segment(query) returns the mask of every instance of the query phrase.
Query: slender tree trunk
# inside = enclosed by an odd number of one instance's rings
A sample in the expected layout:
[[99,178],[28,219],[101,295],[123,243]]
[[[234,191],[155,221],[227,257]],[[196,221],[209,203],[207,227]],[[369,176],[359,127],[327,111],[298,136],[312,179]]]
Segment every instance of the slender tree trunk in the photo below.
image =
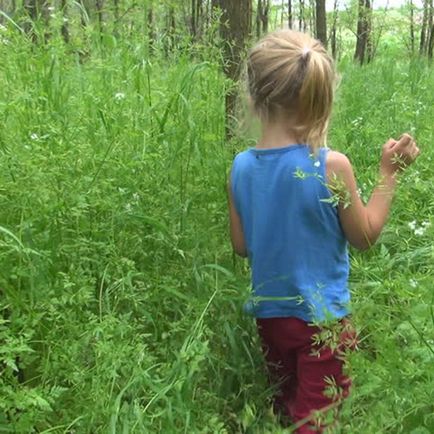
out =
[[414,7],[413,0],[409,0],[410,18],[410,45],[411,53],[414,54],[415,44],[414,25]]
[[261,35],[261,31],[262,27],[261,25],[262,7],[262,0],[258,0],[257,3],[256,23],[256,35],[257,39],[259,39]]
[[268,33],[269,20],[270,0],[262,0],[264,1],[263,6],[263,13],[261,18],[262,24],[262,29],[263,33]]
[[371,57],[368,57],[368,61],[372,58],[372,41],[370,37],[371,25],[371,5],[370,0],[359,0],[358,22],[357,25],[357,37],[356,48],[355,52],[354,59],[359,61],[360,65],[364,63],[366,58],[366,52],[368,48],[368,53]]
[[433,0],[430,0],[429,11],[429,26],[428,35],[429,33],[427,52],[429,60],[431,61],[433,57],[434,34],[434,11]]
[[368,63],[372,61],[374,56],[375,51],[374,47],[374,43],[372,35],[372,5],[371,0],[365,0],[366,22],[366,41],[367,61]]
[[330,36],[331,44],[332,55],[334,59],[337,59],[337,30],[338,8],[338,0],[334,0],[333,15],[333,21],[332,23]]
[[119,0],[113,0],[113,12],[115,23],[116,24],[118,23],[119,19]]
[[196,38],[197,32],[197,17],[196,12],[197,14],[197,9],[196,4],[198,0],[191,0],[191,34],[194,40]]
[[291,29],[292,29],[293,25],[292,6],[292,0],[288,0],[288,28]]
[[326,12],[326,5],[325,0],[316,0],[316,38],[320,40],[325,47],[327,47],[327,35]]
[[103,14],[104,0],[96,0],[95,2],[96,10],[98,25],[100,36],[102,39],[102,35],[104,24]]
[[67,0],[61,0],[61,6],[63,18],[63,22],[61,28],[61,32],[63,39],[66,44],[69,43],[69,39],[70,39],[69,35],[68,20],[68,7]]
[[305,5],[304,0],[299,0],[299,31],[303,31],[306,29],[305,12]]
[[428,22],[429,10],[428,12],[429,7],[428,0],[424,0],[423,3],[423,14],[421,30],[420,37],[420,41],[419,52],[421,55],[425,54],[426,50],[427,40],[427,32]]
[[[227,77],[234,81],[238,81],[239,77],[247,39],[251,33],[252,9],[252,0],[213,0],[213,6],[218,6],[222,12],[220,22],[220,34],[225,44],[224,57],[225,55],[224,70]],[[225,100],[226,104],[226,136],[231,138],[232,132],[232,120],[235,113],[236,93],[234,88],[227,92]]]
[[196,26],[197,36],[201,36],[203,32],[203,0],[197,0],[196,8]]
[[257,6],[256,23],[256,33],[258,39],[262,33],[268,33],[269,19],[270,0],[258,0]]
[[315,4],[316,0],[309,0],[309,6],[307,10],[307,11],[309,18],[309,30],[314,36],[316,33],[316,8]]
[[153,8],[152,4],[148,4],[147,8],[147,23],[148,43],[149,51],[151,52],[153,48],[154,44],[155,37],[154,30],[154,25]]

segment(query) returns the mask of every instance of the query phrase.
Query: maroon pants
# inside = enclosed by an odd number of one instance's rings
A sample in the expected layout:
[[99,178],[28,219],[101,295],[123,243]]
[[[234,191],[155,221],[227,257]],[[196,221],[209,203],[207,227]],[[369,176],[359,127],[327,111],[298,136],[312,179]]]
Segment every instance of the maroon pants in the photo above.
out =
[[338,406],[342,399],[348,395],[351,381],[343,372],[346,351],[355,347],[356,343],[356,336],[350,322],[346,319],[339,321],[332,325],[319,327],[311,325],[297,318],[277,318],[257,319],[257,325],[272,383],[278,387],[273,408],[281,415],[286,416],[298,427],[295,433],[302,434],[321,433],[330,421],[330,413],[336,415]]

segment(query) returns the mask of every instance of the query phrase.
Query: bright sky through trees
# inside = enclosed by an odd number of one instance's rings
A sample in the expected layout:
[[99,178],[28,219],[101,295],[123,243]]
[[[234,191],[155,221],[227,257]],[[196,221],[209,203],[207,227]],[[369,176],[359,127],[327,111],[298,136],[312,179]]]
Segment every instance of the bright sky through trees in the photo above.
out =
[[[409,1],[405,0],[374,0],[373,3],[374,9],[388,7],[389,9],[394,8],[398,8],[403,5],[404,5]],[[341,10],[348,6],[352,2],[349,0],[339,0],[339,7]],[[334,0],[326,0],[326,9],[331,12],[333,9]],[[414,0],[414,5],[419,8],[422,8],[422,0]],[[279,0],[273,0],[274,5],[281,5],[283,1]],[[286,4],[288,2],[283,2]]]
[[[373,3],[374,9],[388,7],[389,9],[394,8],[398,8],[403,5],[404,5],[409,2],[406,0],[374,0]],[[333,0],[326,0],[327,7],[331,10],[333,9]],[[414,0],[413,4],[417,7],[422,7],[422,1],[420,0]],[[340,3],[344,6],[349,4],[351,2],[347,0],[345,0],[338,2]]]

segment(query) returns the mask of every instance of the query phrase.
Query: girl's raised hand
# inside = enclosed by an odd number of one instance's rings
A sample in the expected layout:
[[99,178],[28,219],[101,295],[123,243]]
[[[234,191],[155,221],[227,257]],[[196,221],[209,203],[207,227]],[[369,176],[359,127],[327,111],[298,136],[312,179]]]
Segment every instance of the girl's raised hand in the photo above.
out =
[[383,147],[382,155],[380,165],[380,170],[383,175],[393,175],[398,172],[403,170],[415,161],[420,152],[414,140],[409,134],[404,133],[398,141],[390,138]]

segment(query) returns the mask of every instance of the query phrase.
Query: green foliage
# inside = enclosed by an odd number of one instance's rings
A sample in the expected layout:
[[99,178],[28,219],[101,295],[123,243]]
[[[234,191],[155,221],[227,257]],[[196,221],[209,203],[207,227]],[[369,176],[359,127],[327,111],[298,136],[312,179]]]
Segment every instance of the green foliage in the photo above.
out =
[[[215,53],[196,46],[195,56],[177,51],[167,60],[158,51],[150,58],[147,42],[137,37],[73,42],[72,48],[55,37],[47,45],[36,46],[11,27],[0,42],[0,80],[3,84],[0,105],[0,432],[113,433],[191,433],[280,432],[270,410],[270,396],[253,320],[242,314],[242,304],[250,296],[247,264],[233,258],[228,239],[225,188],[234,148],[245,148],[245,142],[231,145],[224,142],[224,81]],[[416,166],[403,176],[390,223],[379,244],[370,253],[352,253],[353,320],[360,331],[360,350],[350,358],[355,392],[342,410],[342,433],[433,433],[434,354],[432,273],[433,202],[431,191],[432,161],[433,73],[423,62],[392,61],[385,57],[362,69],[342,62],[342,79],[330,137],[331,146],[348,153],[355,165],[364,198],[368,195],[375,179],[381,146],[386,139],[407,130],[413,131],[423,152]],[[74,44],[86,46],[87,55],[75,50]]]

